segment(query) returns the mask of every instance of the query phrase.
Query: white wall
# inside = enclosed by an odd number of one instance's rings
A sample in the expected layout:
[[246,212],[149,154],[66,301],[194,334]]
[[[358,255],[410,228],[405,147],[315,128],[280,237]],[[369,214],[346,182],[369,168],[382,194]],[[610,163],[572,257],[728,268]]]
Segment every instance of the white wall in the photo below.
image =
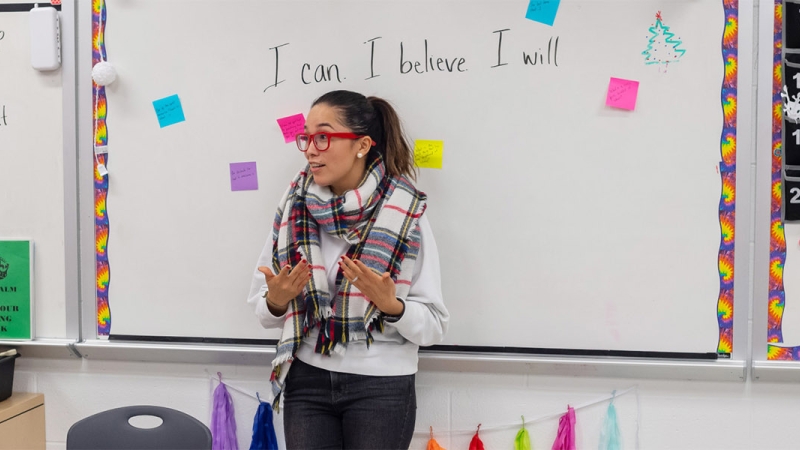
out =
[[[800,443],[788,425],[800,422],[800,386],[793,384],[722,382],[700,382],[529,376],[524,374],[435,372],[419,372],[417,382],[419,403],[416,429],[422,433],[412,443],[412,449],[425,449],[428,427],[432,425],[439,443],[449,450],[467,448],[472,434],[449,435],[447,430],[472,430],[480,422],[484,427],[518,424],[523,413],[528,419],[566,409],[567,403],[578,405],[609,395],[612,390],[638,385],[641,422],[639,436],[642,449],[797,449]],[[180,409],[209,425],[214,386],[204,370],[221,371],[227,383],[248,391],[267,390],[268,367],[238,366],[209,367],[201,365],[19,358],[14,384],[14,390],[41,392],[45,394],[47,449],[64,449],[68,428],[77,420],[105,409],[132,404],[156,404]],[[577,411],[577,448],[596,448],[607,403]],[[234,401],[240,448],[249,448],[252,423],[257,404],[255,400],[230,389]],[[625,449],[635,448],[637,420],[636,395],[628,394],[616,400]],[[558,420],[552,419],[529,428],[535,449],[549,448],[555,436]],[[486,448],[512,448],[517,426],[507,431],[480,432]],[[282,441],[281,424],[277,418],[276,426]]]

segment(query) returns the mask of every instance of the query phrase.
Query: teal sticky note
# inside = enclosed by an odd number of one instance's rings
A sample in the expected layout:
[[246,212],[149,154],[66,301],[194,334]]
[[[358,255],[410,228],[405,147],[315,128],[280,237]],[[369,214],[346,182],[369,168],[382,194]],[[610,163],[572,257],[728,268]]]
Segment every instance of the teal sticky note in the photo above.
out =
[[530,0],[526,14],[527,19],[542,23],[547,25],[552,26],[559,8],[560,0]]
[[161,128],[181,122],[185,121],[184,113],[181,104],[180,99],[177,94],[167,97],[152,102]]

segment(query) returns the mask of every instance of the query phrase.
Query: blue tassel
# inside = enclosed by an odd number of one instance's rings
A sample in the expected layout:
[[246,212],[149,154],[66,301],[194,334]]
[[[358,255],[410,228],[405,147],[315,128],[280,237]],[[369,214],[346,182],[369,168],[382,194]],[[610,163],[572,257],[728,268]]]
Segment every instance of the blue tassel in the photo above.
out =
[[278,450],[278,444],[273,422],[273,416],[271,404],[262,401],[257,392],[257,397],[259,401],[259,406],[254,418],[252,439],[250,447],[250,450]]
[[[603,427],[601,431],[599,450],[621,450],[621,438],[617,418],[616,408],[613,403],[614,399],[613,397],[607,409],[607,413]],[[612,395],[615,395],[615,390]]]

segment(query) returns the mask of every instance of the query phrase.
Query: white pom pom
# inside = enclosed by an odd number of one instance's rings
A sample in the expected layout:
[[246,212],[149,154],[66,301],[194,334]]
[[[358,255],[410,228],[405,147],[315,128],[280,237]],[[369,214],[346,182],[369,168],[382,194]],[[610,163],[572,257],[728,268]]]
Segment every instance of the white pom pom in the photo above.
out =
[[105,86],[110,84],[115,80],[117,75],[116,70],[112,64],[105,61],[101,61],[94,66],[92,72],[92,77],[95,83],[100,86]]

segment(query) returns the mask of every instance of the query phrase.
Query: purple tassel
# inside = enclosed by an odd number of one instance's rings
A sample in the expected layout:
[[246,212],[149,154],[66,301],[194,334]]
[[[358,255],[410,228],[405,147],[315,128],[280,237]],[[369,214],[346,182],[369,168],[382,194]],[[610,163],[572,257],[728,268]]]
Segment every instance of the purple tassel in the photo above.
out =
[[213,450],[238,450],[238,445],[236,437],[236,428],[233,404],[232,400],[222,380],[221,373],[217,372],[220,382],[214,392],[211,431],[213,440],[212,447]]
[[574,409],[568,406],[568,412],[559,419],[559,426],[557,436],[552,446],[552,450],[576,450],[575,439],[575,423],[576,421]]

